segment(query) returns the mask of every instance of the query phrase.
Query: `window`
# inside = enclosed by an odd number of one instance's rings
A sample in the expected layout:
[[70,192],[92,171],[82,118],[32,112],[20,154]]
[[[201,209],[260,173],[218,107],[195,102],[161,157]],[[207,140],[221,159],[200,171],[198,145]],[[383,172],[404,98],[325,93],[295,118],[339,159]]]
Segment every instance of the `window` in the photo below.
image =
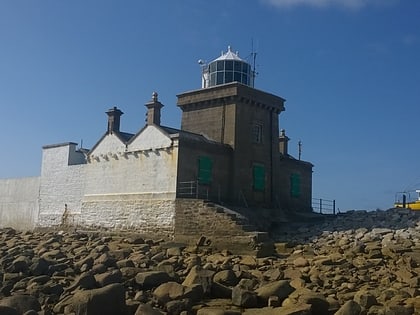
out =
[[231,70],[232,72],[233,68],[233,61],[231,60],[226,60],[225,63],[225,69],[227,70]]
[[253,166],[253,187],[254,191],[264,191],[265,189],[265,170],[264,165],[256,164],[254,165]]
[[300,183],[301,179],[299,174],[291,174],[290,180],[291,188],[291,196],[296,198],[300,197],[301,192],[300,189]]
[[209,157],[205,156],[202,156],[198,158],[198,183],[201,184],[207,185],[211,183],[212,177],[212,161]]
[[255,143],[262,143],[262,131],[263,127],[262,124],[257,123],[253,125],[252,130],[252,142]]
[[233,82],[233,72],[231,71],[226,71],[225,74],[225,83],[228,83]]
[[224,61],[217,61],[217,71],[223,71],[224,69]]

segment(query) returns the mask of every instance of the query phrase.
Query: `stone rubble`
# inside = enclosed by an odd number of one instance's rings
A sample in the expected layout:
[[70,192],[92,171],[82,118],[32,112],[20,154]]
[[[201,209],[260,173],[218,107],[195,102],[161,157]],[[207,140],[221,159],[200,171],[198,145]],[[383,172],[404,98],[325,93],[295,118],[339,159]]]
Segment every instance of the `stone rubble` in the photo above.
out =
[[233,255],[226,249],[216,250],[207,245],[188,247],[168,241],[147,239],[137,235],[93,233],[69,231],[47,231],[19,232],[10,228],[0,229],[0,314],[11,315],[21,314],[30,315],[66,314],[89,315],[105,314],[142,315],[240,315],[276,315],[400,315],[420,314],[420,214],[403,209],[391,209],[386,211],[353,211],[308,222],[288,223],[272,232],[277,252],[274,256],[259,258],[248,255]]

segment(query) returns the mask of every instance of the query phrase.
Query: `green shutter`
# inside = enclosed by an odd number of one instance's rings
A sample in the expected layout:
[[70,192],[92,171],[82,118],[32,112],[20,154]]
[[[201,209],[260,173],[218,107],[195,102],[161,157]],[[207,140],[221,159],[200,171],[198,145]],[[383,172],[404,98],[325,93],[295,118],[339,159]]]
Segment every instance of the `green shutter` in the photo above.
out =
[[264,191],[265,189],[265,169],[263,165],[254,165],[253,168],[253,187],[255,191]]
[[298,174],[292,174],[291,177],[291,196],[294,197],[300,197],[301,192],[300,189],[300,175]]
[[198,180],[199,184],[209,184],[211,183],[212,175],[212,162],[210,158],[206,156],[200,156],[198,160]]

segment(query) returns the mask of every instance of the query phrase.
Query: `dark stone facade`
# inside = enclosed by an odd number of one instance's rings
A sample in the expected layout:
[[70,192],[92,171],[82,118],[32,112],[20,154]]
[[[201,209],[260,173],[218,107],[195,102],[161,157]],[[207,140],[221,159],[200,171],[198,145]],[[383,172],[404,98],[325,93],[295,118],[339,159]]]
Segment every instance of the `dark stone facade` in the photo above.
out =
[[197,161],[204,156],[211,160],[211,180],[205,185],[212,199],[236,205],[254,207],[277,208],[299,210],[310,210],[312,195],[312,163],[297,160],[279,149],[279,115],[284,109],[285,99],[236,82],[188,92],[178,95],[178,106],[183,110],[182,117],[181,130],[197,134],[202,134],[213,143],[196,143],[191,139],[180,140],[179,151],[178,182],[198,178],[200,170]]

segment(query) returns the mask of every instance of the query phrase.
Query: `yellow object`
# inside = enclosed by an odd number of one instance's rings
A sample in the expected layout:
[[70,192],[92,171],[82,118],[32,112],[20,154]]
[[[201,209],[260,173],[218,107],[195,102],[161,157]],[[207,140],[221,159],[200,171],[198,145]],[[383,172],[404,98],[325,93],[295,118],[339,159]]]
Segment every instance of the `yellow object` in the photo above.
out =
[[[416,211],[420,211],[420,189],[415,191],[417,195],[417,199],[415,200],[410,200],[410,194],[409,192],[397,193],[398,199],[396,198],[394,205],[395,208],[404,208]],[[406,200],[406,202],[400,200],[402,198]]]

